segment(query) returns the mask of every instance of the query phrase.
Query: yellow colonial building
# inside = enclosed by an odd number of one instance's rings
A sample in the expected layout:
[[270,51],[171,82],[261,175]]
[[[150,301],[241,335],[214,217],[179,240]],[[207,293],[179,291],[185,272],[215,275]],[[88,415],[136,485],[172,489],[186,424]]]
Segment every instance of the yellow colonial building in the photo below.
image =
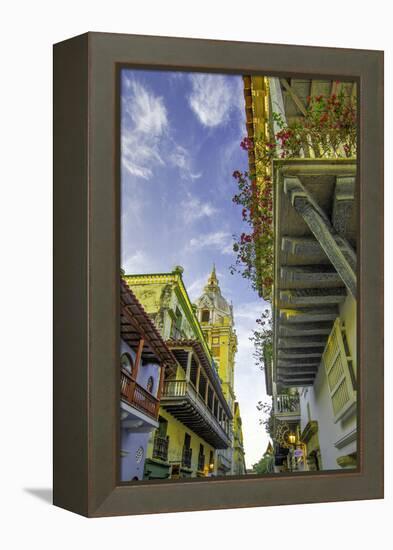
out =
[[145,464],[144,479],[150,479],[206,476],[220,474],[219,453],[224,452],[232,447],[231,423],[233,416],[233,410],[227,399],[218,370],[196,315],[196,311],[189,298],[182,279],[183,268],[178,266],[170,273],[135,275],[125,275],[125,280],[143,306],[146,312],[153,321],[177,362],[176,369],[165,372],[158,419],[159,426],[151,435],[148,443]]
[[[234,327],[233,308],[222,295],[214,265],[203,292],[196,302],[198,319],[200,323],[207,342],[217,366],[222,385],[224,395],[229,405],[232,417],[236,420],[235,411],[234,377],[235,365],[235,356],[237,349],[237,337]],[[234,447],[235,443],[233,426],[230,428],[231,444],[229,448],[218,452],[218,468],[220,475],[228,474],[235,474],[239,468],[238,463],[234,463]],[[241,422],[239,408],[237,407],[238,422],[237,430],[241,432]],[[240,463],[245,463],[243,458]]]
[[234,434],[233,441],[233,475],[243,475],[246,473],[245,456],[243,436],[242,427],[242,419],[241,419],[239,403],[235,401],[234,408],[233,433]]

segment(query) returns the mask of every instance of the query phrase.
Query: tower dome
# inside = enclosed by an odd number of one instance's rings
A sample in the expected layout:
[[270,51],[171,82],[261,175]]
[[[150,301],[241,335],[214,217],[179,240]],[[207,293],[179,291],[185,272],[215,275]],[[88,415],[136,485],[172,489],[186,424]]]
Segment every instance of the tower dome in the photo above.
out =
[[225,318],[230,318],[231,324],[233,323],[233,318],[232,307],[222,295],[217,276],[215,266],[214,264],[206,285],[203,292],[196,302],[199,321],[202,323],[220,323]]

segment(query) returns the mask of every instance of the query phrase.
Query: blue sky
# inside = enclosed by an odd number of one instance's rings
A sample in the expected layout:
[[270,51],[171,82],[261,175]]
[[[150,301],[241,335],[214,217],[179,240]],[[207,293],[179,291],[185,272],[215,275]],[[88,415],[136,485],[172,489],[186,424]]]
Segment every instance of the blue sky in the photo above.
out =
[[232,196],[237,191],[232,171],[247,169],[247,155],[238,145],[246,133],[242,77],[211,74],[123,69],[121,77],[121,234],[122,266],[127,273],[168,272],[176,265],[184,266],[184,282],[192,301],[199,296],[215,263],[222,292],[226,299],[233,302],[236,328],[239,342],[235,374],[235,390],[242,414],[247,467],[261,458],[269,439],[258,422],[261,415],[256,408],[257,401],[266,399],[263,373],[254,365],[252,343],[248,340],[256,320],[265,306],[241,275],[230,275],[229,268],[236,258],[232,248],[234,234],[238,234],[247,229],[241,220],[240,207],[232,203]]

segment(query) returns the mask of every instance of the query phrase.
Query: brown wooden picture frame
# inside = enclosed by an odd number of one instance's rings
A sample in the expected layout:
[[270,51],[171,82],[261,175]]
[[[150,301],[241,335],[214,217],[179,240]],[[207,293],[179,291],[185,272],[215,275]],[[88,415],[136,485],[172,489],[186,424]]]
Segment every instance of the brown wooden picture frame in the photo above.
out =
[[[54,504],[89,517],[245,507],[379,498],[383,498],[383,52],[372,51],[98,33],[88,33],[54,45],[54,457]],[[162,481],[120,485],[117,480],[119,417],[119,368],[119,300],[120,254],[118,90],[116,84],[119,67],[124,65],[147,68],[244,74],[297,75],[354,79],[359,86],[360,128],[358,169],[360,186],[359,213],[360,222],[358,339],[360,391],[358,411],[360,464],[357,470],[259,476]]]

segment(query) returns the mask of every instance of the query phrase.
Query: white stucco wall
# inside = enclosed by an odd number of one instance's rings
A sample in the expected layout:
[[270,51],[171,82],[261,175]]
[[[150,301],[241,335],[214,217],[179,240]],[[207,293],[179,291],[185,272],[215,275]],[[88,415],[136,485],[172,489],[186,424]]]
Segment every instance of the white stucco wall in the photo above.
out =
[[[300,393],[301,425],[302,432],[309,420],[318,421],[318,434],[322,459],[322,469],[339,469],[340,467],[337,463],[337,457],[350,454],[356,451],[356,440],[355,436],[357,423],[356,412],[344,420],[335,423],[332,404],[330,396],[325,368],[321,363],[313,387],[304,388]],[[348,296],[340,308],[340,316],[345,325],[348,345],[355,367],[356,365],[356,304],[352,297]],[[346,443],[346,438],[355,440]],[[310,417],[309,417],[307,404],[309,405]]]
[[[125,429],[121,429],[121,468],[120,477],[121,481],[132,481],[136,476],[139,480],[143,480],[144,467],[147,449],[147,445],[150,434],[150,430],[143,432],[133,432]],[[137,452],[139,448],[143,449],[142,459],[138,462],[136,458]]]

